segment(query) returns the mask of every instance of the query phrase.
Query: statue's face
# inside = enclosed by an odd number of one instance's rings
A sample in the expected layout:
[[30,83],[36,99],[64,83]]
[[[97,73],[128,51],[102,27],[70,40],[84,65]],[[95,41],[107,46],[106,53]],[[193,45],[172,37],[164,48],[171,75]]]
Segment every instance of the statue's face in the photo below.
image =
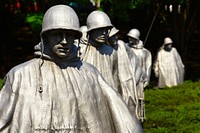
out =
[[61,58],[64,58],[68,56],[72,49],[72,46],[74,42],[75,38],[75,33],[73,31],[61,30],[50,30],[52,31],[48,31],[46,35],[48,42],[48,44],[50,48],[54,54]]
[[165,43],[164,48],[166,51],[170,51],[172,48],[172,44],[166,44]]
[[91,31],[90,32],[90,38],[95,41],[101,43],[105,43],[108,38],[109,28],[97,28],[99,29],[95,29]]
[[134,38],[130,37],[127,39],[129,39],[129,43],[132,45],[137,45],[139,42],[140,41]]
[[113,46],[117,45],[118,39],[117,35],[114,35],[110,37],[109,39],[109,43],[112,47]]

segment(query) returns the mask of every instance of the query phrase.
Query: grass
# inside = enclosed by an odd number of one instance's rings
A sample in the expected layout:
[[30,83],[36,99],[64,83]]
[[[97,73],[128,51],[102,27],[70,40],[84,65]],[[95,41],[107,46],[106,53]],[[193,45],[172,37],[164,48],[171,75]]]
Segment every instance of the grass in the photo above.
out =
[[[143,124],[144,129],[146,133],[200,133],[200,81],[195,82],[189,81],[185,81],[183,84],[175,87],[159,89],[157,88],[149,87],[145,89],[146,120]],[[2,84],[2,79],[0,79],[0,87]]]
[[[3,80],[4,79],[0,79],[0,88],[1,86],[2,88]],[[1,88],[0,89],[1,91]]]
[[146,115],[146,120],[143,124],[145,132],[146,133],[200,133],[200,81],[194,82],[189,81],[185,81],[184,84],[175,87],[159,89],[157,88],[147,88],[145,91],[145,95]]

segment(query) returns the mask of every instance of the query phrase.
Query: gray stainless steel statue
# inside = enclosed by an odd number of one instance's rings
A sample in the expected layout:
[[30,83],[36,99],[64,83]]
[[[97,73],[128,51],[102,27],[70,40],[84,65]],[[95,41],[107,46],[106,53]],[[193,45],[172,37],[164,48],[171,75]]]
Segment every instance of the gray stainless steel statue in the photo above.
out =
[[119,92],[119,86],[120,86],[118,74],[117,55],[116,50],[115,50],[111,47],[107,45],[106,41],[107,41],[109,31],[113,26],[111,23],[110,19],[107,15],[107,14],[102,11],[92,11],[88,16],[86,22],[88,30],[87,32],[88,38],[88,43],[87,45],[80,43],[81,51],[81,56],[82,60],[92,64],[93,65],[97,68],[108,83]]
[[150,80],[152,65],[152,57],[151,53],[148,49],[144,48],[143,41],[139,40],[139,42],[137,44],[133,45],[132,44],[132,49],[140,61],[138,62],[140,62],[142,67],[144,87],[145,87],[149,84]]
[[[131,50],[131,52],[135,52],[132,50],[132,45],[135,44],[137,44],[139,41],[140,32],[136,29],[132,29],[132,31],[131,29],[127,35],[129,40],[128,44],[127,42],[126,44]],[[137,89],[140,82],[141,82],[142,74],[142,69],[140,63],[139,64],[139,65],[141,69],[137,71],[140,71],[139,75],[135,75],[138,77],[136,77],[137,81],[136,83],[137,85]],[[135,58],[139,61],[137,62],[141,61],[137,58],[139,57]]]
[[11,69],[5,77],[3,86],[0,93],[0,133],[34,133],[38,132],[47,133],[51,132],[62,133],[140,133],[144,131],[137,119],[132,115],[121,97],[102,77],[98,70],[92,65],[80,60],[77,55],[78,48],[74,45],[74,40],[79,39],[82,35],[79,28],[79,20],[75,12],[71,7],[63,5],[56,5],[47,10],[44,16],[42,27],[40,48],[35,53],[36,57]]
[[80,40],[80,43],[83,44],[87,45],[88,41],[87,33],[88,29],[86,25],[84,25],[80,27],[81,33],[82,31],[82,36]]
[[137,64],[139,63],[136,56],[132,51],[127,45],[126,46],[124,41],[118,39],[118,35],[119,30],[114,27],[113,27],[110,32],[109,35],[108,44],[112,47],[117,51],[118,59],[118,63],[119,75],[122,93],[122,96],[125,101],[132,112],[136,114],[137,118],[138,117],[137,110],[136,112],[138,105],[138,100],[136,86],[136,80],[135,78],[139,76],[136,76],[138,73],[141,67]]
[[[86,50],[88,42],[88,37],[87,33],[88,29],[86,25],[84,25],[80,27],[80,31],[82,32],[82,38],[81,36],[79,45],[80,49],[80,57],[82,53],[81,54],[81,50],[82,52]],[[81,45],[80,46],[80,44],[81,44]]]
[[142,75],[138,84],[137,85],[138,92],[139,106],[139,116],[141,121],[143,122],[145,118],[145,114],[144,93],[144,88],[149,84],[150,80],[151,71],[152,61],[152,57],[150,51],[143,47],[143,43],[140,39],[140,31],[137,29],[132,29],[128,32],[127,36],[129,37],[129,41],[128,45],[131,49],[136,55],[139,60],[142,71]]
[[164,40],[163,46],[160,48],[157,54],[157,56],[153,67],[155,75],[158,79],[158,86],[159,88],[176,86],[177,85],[183,83],[184,79],[184,75],[185,71],[184,69],[184,65],[179,54],[176,49],[177,48],[172,47],[173,42],[171,38],[167,37]]

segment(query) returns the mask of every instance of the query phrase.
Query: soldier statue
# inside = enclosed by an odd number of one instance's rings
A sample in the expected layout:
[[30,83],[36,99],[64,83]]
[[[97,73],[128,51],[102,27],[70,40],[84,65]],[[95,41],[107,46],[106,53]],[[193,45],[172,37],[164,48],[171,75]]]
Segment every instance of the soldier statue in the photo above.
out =
[[184,80],[184,65],[178,52],[175,47],[172,47],[173,42],[171,38],[167,37],[166,37],[163,44],[159,50],[156,57],[153,68],[155,75],[158,79],[158,88],[177,86],[175,85],[182,84]]

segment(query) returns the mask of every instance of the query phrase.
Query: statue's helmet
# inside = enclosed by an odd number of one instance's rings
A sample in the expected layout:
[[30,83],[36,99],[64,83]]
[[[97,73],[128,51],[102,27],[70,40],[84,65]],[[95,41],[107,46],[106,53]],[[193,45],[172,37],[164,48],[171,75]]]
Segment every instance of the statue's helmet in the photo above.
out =
[[83,33],[87,32],[88,30],[87,26],[85,25],[84,25],[80,27],[80,31]]
[[87,33],[88,29],[86,25],[84,25],[80,27],[80,31],[82,32],[82,36],[81,39],[83,40],[87,40]]
[[140,35],[140,31],[137,29],[131,29],[127,35],[138,40],[139,40]]
[[119,30],[114,27],[113,27],[110,32],[109,35],[109,37],[111,37],[119,32]]
[[80,30],[79,20],[77,15],[74,10],[70,7],[65,5],[55,5],[57,6],[52,6],[52,7],[48,9],[44,15],[43,19],[42,26],[41,36],[47,31],[55,29],[60,29],[71,30],[75,32],[76,34],[76,39],[78,39],[82,36],[82,32]]
[[168,44],[172,44],[173,42],[171,38],[170,37],[166,37],[164,40],[164,44],[163,42],[164,45]]
[[94,11],[90,13],[87,18],[86,23],[87,23],[88,31],[92,31],[90,30],[101,28],[108,27],[112,28],[113,26],[111,23],[111,21],[107,14],[102,11]]

